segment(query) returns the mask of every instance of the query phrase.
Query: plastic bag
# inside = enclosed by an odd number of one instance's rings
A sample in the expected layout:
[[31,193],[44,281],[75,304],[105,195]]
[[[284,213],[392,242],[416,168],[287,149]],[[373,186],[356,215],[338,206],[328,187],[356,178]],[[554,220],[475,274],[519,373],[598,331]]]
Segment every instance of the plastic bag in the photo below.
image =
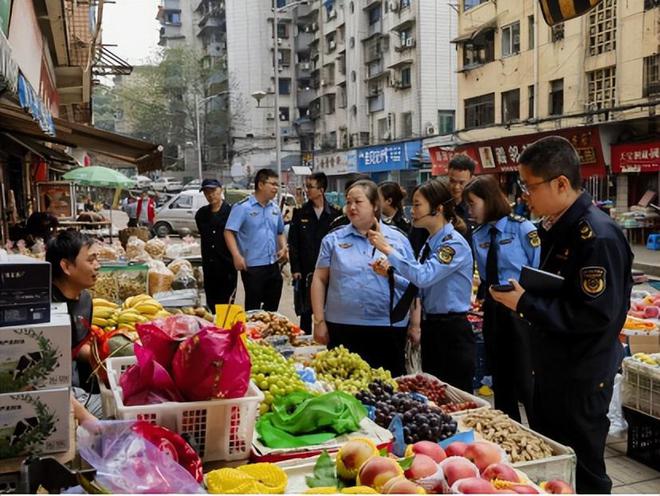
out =
[[197,289],[197,283],[194,277],[192,269],[187,268],[186,266],[182,266],[172,282],[171,287],[173,290],[192,289]]
[[155,260],[162,260],[166,254],[167,245],[159,238],[153,238],[146,242],[145,247],[146,252]]
[[413,344],[411,340],[407,340],[405,347],[405,358],[406,374],[417,374],[422,372],[421,361],[421,348],[419,344]]
[[203,327],[208,325],[208,322],[203,319],[186,315],[176,315],[168,317],[157,319],[149,323],[136,325],[136,329],[140,338],[143,347],[153,353],[154,359],[166,369],[170,369],[173,358],[179,346],[185,339],[198,333]]
[[[190,469],[196,471],[198,466],[194,461],[191,453],[176,442],[175,433],[164,436],[164,430],[160,431],[161,444],[157,446],[147,439],[142,431],[150,429],[144,427],[145,422],[123,421],[100,421],[85,424],[77,430],[77,447],[80,454],[96,471],[95,481],[112,492],[129,494],[166,493],[170,494],[205,493]],[[182,453],[187,467],[180,465],[181,457],[178,453]],[[177,456],[178,462],[172,456]]]
[[174,280],[174,274],[165,265],[162,261],[153,261],[149,263],[148,282],[149,294],[152,295],[156,293],[165,292],[171,290],[172,281]]
[[142,262],[149,261],[151,258],[145,249],[146,243],[140,239],[136,236],[130,236],[127,243],[126,248],[126,256],[129,261],[140,261]]
[[183,267],[190,269],[191,272],[193,272],[193,268],[191,262],[185,259],[179,258],[174,260],[168,265],[168,269],[170,269],[176,276]]
[[170,401],[181,402],[183,399],[167,369],[155,360],[154,354],[149,350],[135,343],[134,347],[137,363],[126,370],[121,376],[119,381],[123,394],[123,401],[126,406],[157,404]]
[[172,361],[172,371],[175,382],[182,394],[190,401],[204,401],[212,399],[237,398],[244,396],[249,386],[251,367],[250,357],[244,342],[241,336],[244,329],[242,323],[238,323],[229,330],[222,330],[212,325],[204,328],[200,332],[184,341],[179,347]]
[[623,377],[620,373],[615,376],[612,399],[609,406],[608,417],[610,421],[609,434],[614,436],[623,434],[627,431],[628,425],[623,415],[622,408],[622,399]]

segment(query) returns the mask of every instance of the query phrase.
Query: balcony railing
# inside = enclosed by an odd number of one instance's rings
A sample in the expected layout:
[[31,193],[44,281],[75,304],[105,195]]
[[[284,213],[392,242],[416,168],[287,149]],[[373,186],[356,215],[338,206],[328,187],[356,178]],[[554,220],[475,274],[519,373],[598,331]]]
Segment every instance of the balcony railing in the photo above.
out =
[[385,101],[383,92],[379,92],[368,97],[368,112],[375,112],[384,110],[384,105]]

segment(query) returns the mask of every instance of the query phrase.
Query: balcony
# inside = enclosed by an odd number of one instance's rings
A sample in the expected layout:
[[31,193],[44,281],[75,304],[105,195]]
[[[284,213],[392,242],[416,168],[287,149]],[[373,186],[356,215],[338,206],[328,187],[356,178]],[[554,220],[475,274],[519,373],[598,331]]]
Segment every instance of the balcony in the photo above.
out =
[[366,41],[377,35],[381,35],[382,33],[382,20],[378,20],[378,21],[374,23],[369,25],[367,31],[366,35],[362,38],[362,41]]
[[316,98],[316,92],[311,88],[307,89],[303,89],[297,91],[297,107],[308,108],[313,100]]
[[384,110],[384,106],[385,101],[383,92],[378,92],[373,94],[368,97],[368,112],[373,113],[371,112],[376,112]]
[[375,5],[382,3],[382,0],[362,0],[362,7],[365,11]]
[[181,9],[181,4],[180,0],[162,0],[161,3],[161,8],[167,10],[177,10]]
[[382,58],[380,60],[373,62],[368,65],[367,72],[367,80],[374,79],[379,77],[385,74],[386,70]]
[[209,93],[217,93],[226,90],[228,86],[228,74],[226,69],[218,69],[207,78],[207,84]]
[[217,28],[224,27],[225,21],[224,17],[218,11],[214,11],[208,13],[204,15],[198,24],[200,31],[206,28]]
[[301,62],[297,64],[297,78],[300,79],[308,79],[311,77],[312,67],[312,63],[308,61],[306,62]]
[[309,107],[309,117],[314,120],[320,118],[322,110],[321,99],[320,97],[312,101]]
[[314,41],[314,37],[313,33],[309,32],[302,32],[297,35],[295,39],[295,48],[296,52],[300,53],[302,52],[306,53],[310,51],[312,42]]
[[223,42],[212,42],[205,45],[204,50],[205,54],[211,57],[218,57],[222,56],[226,54],[226,44]]

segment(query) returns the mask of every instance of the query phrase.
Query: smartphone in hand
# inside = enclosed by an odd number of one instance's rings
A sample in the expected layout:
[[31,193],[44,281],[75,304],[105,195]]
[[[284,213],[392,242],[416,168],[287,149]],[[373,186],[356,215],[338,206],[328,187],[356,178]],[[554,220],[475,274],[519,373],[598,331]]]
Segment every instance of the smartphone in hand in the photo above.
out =
[[514,290],[515,289],[513,285],[511,284],[499,284],[495,285],[491,285],[490,287],[493,291],[500,292],[509,292]]

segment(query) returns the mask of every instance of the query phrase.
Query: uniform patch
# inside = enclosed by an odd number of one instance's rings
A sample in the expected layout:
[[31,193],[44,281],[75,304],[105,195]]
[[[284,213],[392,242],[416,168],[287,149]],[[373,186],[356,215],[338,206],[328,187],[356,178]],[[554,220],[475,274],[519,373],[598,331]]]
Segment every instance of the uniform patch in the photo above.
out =
[[338,246],[343,249],[347,249],[353,246],[353,244],[351,243],[339,243]]
[[448,246],[442,246],[438,251],[437,256],[440,262],[444,264],[450,264],[454,257],[456,252],[452,247]]
[[249,211],[249,215],[253,217],[258,216],[259,214],[259,213],[255,211],[251,211],[250,213]]
[[590,239],[594,237],[594,234],[592,229],[589,223],[585,220],[584,220],[580,222],[579,226],[580,236],[582,240],[586,240]]
[[272,215],[276,216],[279,215],[279,211],[275,210],[273,210],[272,213]]
[[308,223],[309,221],[310,220],[306,218],[302,218],[300,219],[301,223]]
[[484,242],[479,245],[480,247],[485,249],[489,248],[490,244],[490,242]]
[[514,238],[507,238],[509,239],[504,239],[499,242],[500,245],[504,245],[512,243],[513,239]]
[[448,234],[448,235],[444,237],[441,241],[444,242],[448,241],[453,239],[453,235],[452,234]]
[[536,230],[529,232],[527,235],[531,246],[535,248],[539,247],[541,243],[540,239]]
[[585,267],[580,270],[580,275],[581,287],[584,293],[591,297],[595,298],[601,295],[606,290],[606,269],[602,267],[593,266],[589,267]]

